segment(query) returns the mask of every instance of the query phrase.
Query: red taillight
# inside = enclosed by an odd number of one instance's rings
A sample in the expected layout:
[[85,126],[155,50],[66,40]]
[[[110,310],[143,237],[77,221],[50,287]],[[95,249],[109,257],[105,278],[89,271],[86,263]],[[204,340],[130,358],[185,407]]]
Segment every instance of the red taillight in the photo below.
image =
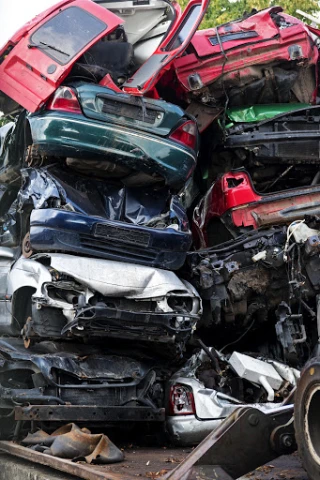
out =
[[75,93],[73,89],[69,87],[61,87],[57,89],[57,90],[53,98],[47,106],[47,110],[58,110],[73,113],[77,113],[81,114],[82,113],[79,102]]
[[184,123],[177,128],[173,132],[169,137],[171,139],[177,141],[190,148],[194,149],[196,148],[197,140],[197,127],[195,123],[191,120],[189,120]]
[[170,415],[190,415],[195,414],[195,408],[194,397],[192,391],[192,389],[183,385],[178,384],[171,386],[170,392],[169,407]]

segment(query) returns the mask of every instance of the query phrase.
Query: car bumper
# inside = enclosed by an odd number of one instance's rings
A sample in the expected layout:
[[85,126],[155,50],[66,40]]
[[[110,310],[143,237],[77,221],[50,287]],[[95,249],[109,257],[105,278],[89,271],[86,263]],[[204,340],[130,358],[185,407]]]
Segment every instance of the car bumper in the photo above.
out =
[[196,164],[196,154],[191,150],[164,137],[157,136],[105,122],[91,120],[81,115],[61,114],[48,112],[44,115],[29,116],[29,121],[34,145],[43,153],[61,157],[84,158],[92,158],[111,161],[117,163],[135,171],[143,171],[151,176],[156,174],[163,178],[168,186],[180,187],[191,176]]
[[194,415],[180,415],[178,416],[169,416],[166,420],[166,430],[169,435],[171,441],[178,446],[191,446],[200,443],[203,439],[220,425],[224,418],[205,420],[200,420]]
[[183,264],[191,244],[191,232],[178,232],[171,228],[161,229],[151,228],[115,221],[110,221],[100,217],[89,217],[83,214],[54,209],[41,209],[32,211],[30,221],[30,240],[33,251],[51,251],[76,253],[83,256],[89,255],[101,258],[145,265],[172,270],[178,270]]

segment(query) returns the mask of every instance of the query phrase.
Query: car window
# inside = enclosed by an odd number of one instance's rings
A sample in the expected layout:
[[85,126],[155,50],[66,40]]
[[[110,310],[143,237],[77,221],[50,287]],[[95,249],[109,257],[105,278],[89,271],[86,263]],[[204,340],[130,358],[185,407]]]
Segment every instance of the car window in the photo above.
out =
[[174,29],[172,38],[163,41],[152,56],[140,67],[136,73],[123,84],[122,88],[127,92],[131,93],[135,90],[139,91],[139,94],[144,93],[152,86],[157,76],[162,69],[171,62],[186,49],[192,36],[202,19],[208,6],[209,0],[202,0],[200,5],[199,0],[188,4],[178,24]]
[[188,15],[179,29],[174,38],[167,46],[164,50],[170,51],[175,49],[179,47],[187,38],[190,33],[190,31],[196,20],[201,10],[201,6],[196,5],[193,9],[191,9]]
[[47,55],[55,60],[60,64],[65,65],[89,43],[97,36],[107,28],[106,24],[91,14],[78,7],[69,7],[56,15],[39,28],[32,36],[30,40],[31,45],[41,48]]

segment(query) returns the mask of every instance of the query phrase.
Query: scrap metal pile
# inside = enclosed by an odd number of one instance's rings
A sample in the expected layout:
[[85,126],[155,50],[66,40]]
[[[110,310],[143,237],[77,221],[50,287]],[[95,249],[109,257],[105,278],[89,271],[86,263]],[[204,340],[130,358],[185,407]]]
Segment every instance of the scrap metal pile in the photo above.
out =
[[62,424],[75,422],[95,430],[140,426],[140,432],[165,433],[170,443],[195,445],[240,405],[254,405],[267,412],[287,398],[297,382],[301,366],[319,351],[320,320],[320,176],[318,71],[320,31],[273,7],[211,29],[197,31],[210,0],[191,0],[182,14],[178,3],[159,0],[136,1],[64,0],[23,26],[0,51],[0,107],[9,121],[0,130],[0,438],[13,439],[38,427],[51,432]]

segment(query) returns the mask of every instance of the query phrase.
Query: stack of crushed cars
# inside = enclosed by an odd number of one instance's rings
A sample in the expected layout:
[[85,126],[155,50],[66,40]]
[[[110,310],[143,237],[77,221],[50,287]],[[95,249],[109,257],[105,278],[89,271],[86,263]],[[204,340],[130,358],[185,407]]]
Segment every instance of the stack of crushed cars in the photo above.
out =
[[276,407],[288,398],[306,361],[318,352],[320,329],[320,206],[318,61],[320,32],[274,7],[209,30],[197,31],[210,0],[191,0],[182,14],[178,3],[160,0],[136,1],[64,0],[23,26],[0,51],[0,109],[10,120],[0,130],[0,438],[11,439],[39,426],[51,432],[62,424],[73,422],[101,430],[139,425],[140,433],[166,433],[172,443],[188,445],[197,443],[239,406],[253,404],[264,410]]

